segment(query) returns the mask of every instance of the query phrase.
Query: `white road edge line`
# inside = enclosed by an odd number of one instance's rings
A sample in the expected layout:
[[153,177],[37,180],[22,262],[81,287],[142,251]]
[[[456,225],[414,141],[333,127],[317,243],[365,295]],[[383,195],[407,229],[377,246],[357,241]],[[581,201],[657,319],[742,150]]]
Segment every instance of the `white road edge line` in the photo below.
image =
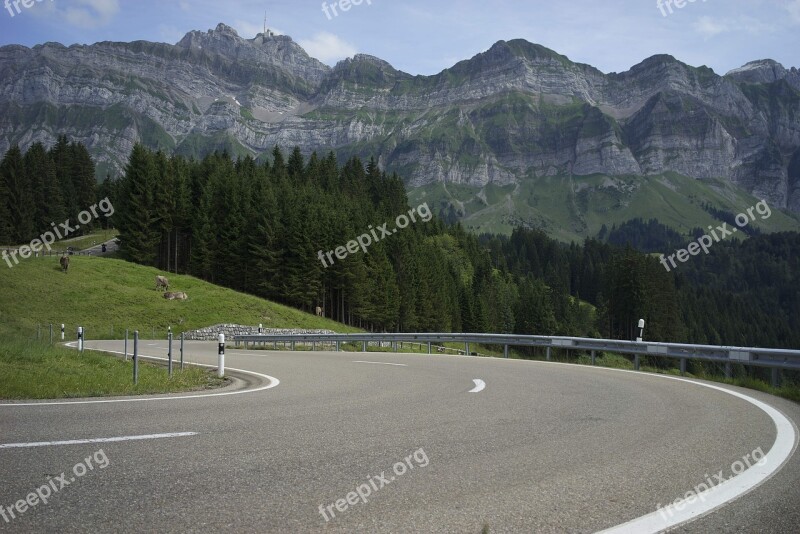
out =
[[87,439],[44,442],[20,443],[0,444],[0,449],[24,448],[69,445],[77,445],[99,443],[109,443],[129,441],[160,439],[184,437],[199,435],[197,432],[180,432],[176,433],[169,433],[145,435]]
[[[515,362],[556,366],[560,365],[580,368],[591,372],[604,371],[635,374],[645,377],[674,380],[719,391],[739,398],[755,406],[763,411],[772,419],[776,429],[776,439],[769,451],[764,457],[762,466],[754,465],[739,475],[723,483],[697,495],[702,495],[706,502],[686,503],[686,508],[679,513],[674,506],[670,509],[672,515],[666,521],[658,510],[614,527],[600,531],[596,534],[621,534],[658,533],[697,519],[712,512],[718,508],[752,491],[776,474],[788,461],[798,447],[798,430],[794,423],[778,410],[767,404],[752,397],[732,390],[679,377],[638,371],[556,362],[496,358],[494,361]],[[475,356],[449,355],[442,358],[463,358],[475,361]],[[423,355],[429,359],[432,355]]]
[[[197,399],[255,393],[277,387],[280,383],[279,379],[260,373],[230,367],[226,367],[226,369],[256,376],[268,379],[270,383],[259,388],[241,390],[230,392],[226,392],[166,397],[154,397],[100,400],[43,402],[23,403],[0,403],[0,409],[10,407],[53,406],[68,405],[101,404],[132,402],[149,402],[179,400],[190,399]],[[86,349],[101,352],[105,352],[115,354],[124,354],[124,352],[107,350],[93,349]],[[208,368],[217,369],[216,365],[199,364],[195,363],[190,365]],[[143,358],[167,361],[167,358],[143,355]]]
[[[776,438],[770,450],[763,458],[763,465],[755,464],[735,477],[685,500],[662,511],[658,510],[620,525],[601,531],[600,534],[620,534],[657,533],[697,519],[753,490],[779,471],[792,455],[797,447],[797,435],[794,424],[779,411],[766,403],[738,392],[709,384],[700,383],[676,377],[661,375],[652,375],[667,379],[677,380],[720,391],[744,400],[764,411],[773,421],[777,430]],[[685,506],[682,511],[678,509],[682,502]]]
[[409,365],[405,364],[401,364],[384,362],[362,361],[353,361],[352,363],[373,364],[381,365],[398,366],[406,367]]
[[484,381],[479,379],[473,379],[474,384],[475,382],[475,386],[471,391],[470,389],[469,393],[476,393],[480,392],[485,389],[486,385]]

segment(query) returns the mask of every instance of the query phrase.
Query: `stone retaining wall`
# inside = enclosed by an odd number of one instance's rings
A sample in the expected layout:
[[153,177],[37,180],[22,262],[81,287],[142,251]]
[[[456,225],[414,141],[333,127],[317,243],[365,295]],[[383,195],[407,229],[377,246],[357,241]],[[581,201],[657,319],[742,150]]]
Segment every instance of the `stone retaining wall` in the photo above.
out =
[[[221,333],[225,334],[226,338],[232,340],[232,336],[243,335],[258,335],[258,326],[247,326],[232,324],[221,324],[185,333],[185,340],[214,341],[218,339],[218,334]],[[292,334],[334,334],[335,332],[328,330],[289,329],[263,328],[262,334],[279,334],[283,335]]]

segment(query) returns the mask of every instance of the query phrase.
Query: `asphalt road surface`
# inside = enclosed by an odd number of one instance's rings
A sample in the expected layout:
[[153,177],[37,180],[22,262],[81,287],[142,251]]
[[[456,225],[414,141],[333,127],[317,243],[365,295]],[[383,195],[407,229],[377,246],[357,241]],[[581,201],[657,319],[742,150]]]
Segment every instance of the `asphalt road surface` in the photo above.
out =
[[[800,523],[800,461],[795,453],[800,405],[749,390],[637,373],[551,363],[453,356],[364,353],[241,351],[228,349],[226,366],[259,374],[232,372],[236,385],[209,395],[179,395],[129,402],[8,403],[0,405],[0,511],[1,532],[484,532],[597,532],[648,516],[650,530],[671,527],[683,514],[706,515],[676,527],[678,532],[796,532]],[[216,365],[216,343],[186,343],[192,361]],[[165,357],[166,343],[141,342],[142,354]],[[122,351],[122,342],[91,342],[87,346]],[[692,502],[658,511],[681,497]],[[645,531],[642,522],[623,527],[632,532]],[[775,410],[774,418],[754,403],[760,401]],[[702,494],[704,483],[713,489]]]

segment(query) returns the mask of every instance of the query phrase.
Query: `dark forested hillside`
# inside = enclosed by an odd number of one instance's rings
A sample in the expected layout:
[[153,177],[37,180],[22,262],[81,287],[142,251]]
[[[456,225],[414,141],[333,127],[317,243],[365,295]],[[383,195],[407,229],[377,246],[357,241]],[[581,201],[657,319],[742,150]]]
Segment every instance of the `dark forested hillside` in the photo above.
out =
[[602,240],[607,239],[608,243],[620,246],[628,245],[642,252],[659,252],[680,248],[685,244],[686,238],[671,228],[660,223],[655,219],[650,219],[645,222],[641,217],[627,221],[619,226],[614,225],[609,232],[604,224],[598,236]]
[[800,234],[792,232],[753,236],[742,241],[736,239],[715,244],[709,255],[700,255],[682,265],[676,278],[684,321],[689,329],[689,338],[700,343],[741,345],[776,346],[800,349],[800,242]]
[[[593,240],[565,246],[538,230],[516,229],[511,236],[473,235],[433,217],[423,219],[341,259],[326,260],[324,254],[386,224],[391,231],[397,217],[419,207],[409,206],[402,180],[354,157],[340,165],[333,154],[304,158],[296,148],[288,157],[276,146],[268,163],[258,163],[251,158],[234,160],[226,153],[215,153],[198,162],[135,146],[123,179],[91,188],[79,180],[90,175],[81,145],[69,145],[64,138],[50,152],[36,145],[25,154],[11,149],[0,163],[0,227],[9,242],[22,243],[97,196],[112,197],[124,257],[171,272],[189,273],[212,282],[310,311],[320,305],[328,316],[345,323],[373,330],[426,331],[457,331],[594,336],[633,339],[638,318],[647,320],[646,339],[720,344],[800,347],[800,265],[795,251],[800,249],[800,234],[788,233],[758,236],[716,244],[709,256],[698,256],[668,274],[655,258],[638,251]],[[620,239],[642,247],[673,240],[673,236],[656,232],[651,243],[645,230],[661,227],[654,221],[637,221],[612,231]]]
[[[78,143],[69,143],[63,135],[49,151],[41,143],[35,143],[23,154],[18,147],[12,147],[4,156],[0,165],[0,245],[23,244],[51,228],[51,223],[59,224],[70,218],[74,220],[77,214],[93,205],[98,195],[95,177],[95,165],[85,147]],[[91,229],[91,222],[75,233],[79,235]]]

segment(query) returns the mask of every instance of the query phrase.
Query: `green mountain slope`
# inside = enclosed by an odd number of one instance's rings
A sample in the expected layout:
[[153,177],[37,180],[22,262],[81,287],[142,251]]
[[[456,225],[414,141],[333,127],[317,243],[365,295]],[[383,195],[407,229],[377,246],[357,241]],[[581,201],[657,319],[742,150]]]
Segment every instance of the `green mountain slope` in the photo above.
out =
[[[721,223],[700,206],[704,201],[721,210],[738,215],[761,200],[722,180],[698,180],[673,173],[647,177],[612,177],[600,175],[585,177],[546,177],[506,186],[488,185],[484,187],[438,183],[409,190],[409,199],[412,204],[426,202],[444,218],[459,217],[468,230],[478,233],[509,233],[518,226],[541,229],[561,241],[577,241],[596,236],[603,225],[609,228],[635,218],[656,219],[687,237],[693,228],[703,228]],[[771,215],[763,221],[759,215],[752,225],[766,232],[800,231],[800,220],[791,213],[773,208]]]

